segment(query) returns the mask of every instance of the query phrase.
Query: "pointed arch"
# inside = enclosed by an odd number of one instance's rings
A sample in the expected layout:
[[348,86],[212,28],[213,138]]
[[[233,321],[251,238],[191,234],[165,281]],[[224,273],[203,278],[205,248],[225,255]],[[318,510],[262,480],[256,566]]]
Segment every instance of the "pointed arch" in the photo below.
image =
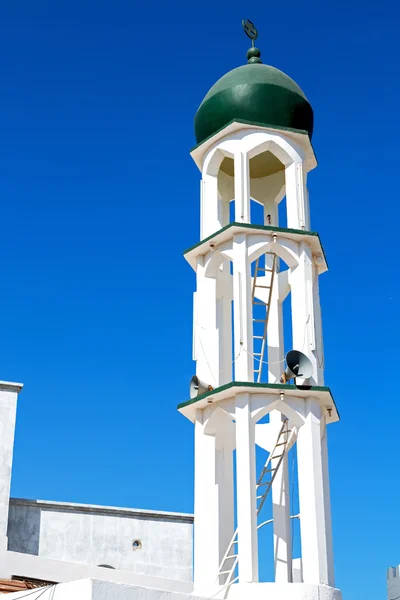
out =
[[298,258],[298,247],[297,243],[285,238],[281,238],[274,240],[274,236],[268,236],[257,234],[248,236],[248,246],[249,250],[248,257],[249,262],[252,262],[266,252],[273,252],[278,256],[291,268],[297,267],[299,263]]
[[243,139],[243,151],[247,152],[249,159],[265,151],[269,151],[277,157],[286,167],[295,162],[303,162],[305,158],[303,150],[293,142],[290,144],[282,135],[265,131],[249,130]]

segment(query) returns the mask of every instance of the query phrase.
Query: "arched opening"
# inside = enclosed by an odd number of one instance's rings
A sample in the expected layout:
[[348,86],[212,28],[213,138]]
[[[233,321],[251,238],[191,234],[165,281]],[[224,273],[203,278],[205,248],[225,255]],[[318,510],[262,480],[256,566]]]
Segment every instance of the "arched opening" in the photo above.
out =
[[258,383],[278,383],[285,367],[284,362],[285,353],[282,353],[282,348],[291,349],[292,326],[291,305],[286,299],[290,291],[288,280],[289,269],[287,263],[272,251],[266,251],[253,261],[251,266],[252,284],[253,351],[254,367],[254,381]]
[[297,558],[301,556],[298,516],[299,512],[297,474],[296,430],[293,421],[283,408],[282,412],[276,409],[269,413],[269,425],[264,425],[265,416],[256,424],[256,456],[257,506],[258,510],[257,519],[257,526],[259,577],[259,582],[274,581],[277,573],[281,581],[286,577],[290,581],[292,577],[292,567],[291,563],[292,555]]
[[284,196],[285,182],[285,166],[278,157],[269,150],[265,150],[253,156],[249,161],[251,223],[264,225],[279,226],[279,216],[278,206],[281,202]]

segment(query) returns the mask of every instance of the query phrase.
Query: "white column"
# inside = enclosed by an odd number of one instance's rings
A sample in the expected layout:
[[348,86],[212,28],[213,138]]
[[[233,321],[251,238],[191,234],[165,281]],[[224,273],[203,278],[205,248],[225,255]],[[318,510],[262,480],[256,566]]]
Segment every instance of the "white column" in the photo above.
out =
[[[217,451],[216,462],[217,467],[216,478],[218,487],[219,507],[219,562],[220,564],[232,539],[234,532],[234,490],[233,467],[233,452],[235,445],[235,441],[234,424],[225,417],[225,423],[221,423],[220,433],[217,437],[217,443],[218,447]],[[228,570],[232,566],[233,560],[225,562],[224,570]],[[220,584],[225,583],[227,576],[221,576]],[[231,552],[233,554],[237,547]]]
[[316,365],[316,376],[315,378],[317,385],[324,386],[324,355],[323,338],[322,321],[320,301],[319,290],[319,277],[317,265],[313,264],[313,304],[314,312],[315,334],[315,348],[314,353]]
[[282,374],[284,370],[284,346],[283,323],[282,304],[279,297],[279,282],[278,271],[275,274],[271,297],[271,301],[269,306],[268,331],[268,335],[267,339],[268,345],[268,383],[279,383]]
[[217,325],[217,283],[216,278],[210,277],[205,277],[204,256],[199,256],[197,260],[197,288],[195,300],[194,329],[194,355],[196,359],[196,374],[202,381],[215,387],[218,387],[220,374],[220,354],[219,331]]
[[230,273],[230,262],[225,259],[222,269],[219,273],[217,283],[217,326],[219,334],[220,355],[219,362],[220,367],[219,380],[219,385],[223,385],[232,381],[233,368],[232,361],[232,276]]
[[[292,552],[290,510],[290,495],[288,461],[287,454],[283,460],[272,484],[273,526],[274,532],[274,550],[275,582],[292,582]],[[284,369],[284,350],[282,305],[279,299],[278,277],[276,275],[272,292],[268,327],[268,382],[273,383],[278,382]],[[282,414],[276,410],[270,413],[270,426],[278,432],[282,425]],[[272,468],[276,467],[278,460],[272,463]]]
[[256,486],[255,461],[255,427],[251,417],[250,394],[237,394],[236,399],[236,460],[237,510],[239,579],[240,583],[258,582],[258,562],[257,529]]
[[306,229],[305,198],[305,188],[303,172],[303,165],[301,161],[298,162],[294,162],[287,166],[285,170],[286,188],[287,223],[288,228],[301,229]]
[[4,382],[0,382],[0,552],[7,550],[7,534],[11,477],[13,453],[16,411],[18,395],[22,388],[22,384],[17,384]]
[[307,185],[307,174],[305,170],[303,166],[303,170],[304,192],[304,201],[305,229],[307,231],[311,231],[310,214],[309,191]]
[[300,519],[303,577],[304,583],[315,584],[329,584],[328,554],[326,530],[327,523],[326,496],[324,488],[324,480],[321,438],[321,408],[316,400],[310,398],[306,400],[305,412],[306,418],[304,425],[299,429],[297,444]]
[[218,177],[206,174],[201,181],[200,188],[200,203],[201,207],[200,224],[200,237],[202,240],[220,229],[229,223],[229,207],[220,196],[218,189]]
[[235,234],[233,241],[234,254],[233,273],[234,320],[234,334],[235,380],[245,382],[254,382],[254,362],[252,357],[253,351],[253,330],[252,313],[251,290],[251,271],[248,256],[247,238],[246,234]]
[[194,590],[197,595],[207,595],[214,591],[219,565],[219,553],[218,492],[216,482],[216,440],[215,435],[205,435],[204,411],[197,409],[195,428],[195,479],[194,512],[195,516],[194,527]]
[[247,153],[243,152],[237,152],[234,156],[234,175],[235,205],[235,221],[239,223],[250,223],[250,187],[249,164]]
[[[292,319],[292,328],[293,348],[306,354],[313,364],[313,377],[309,379],[314,386],[317,380],[318,374],[317,363],[315,355],[315,337],[314,316],[313,293],[313,267],[311,250],[307,244],[303,242],[299,244],[299,265],[290,271],[290,276]],[[299,378],[299,383],[303,382]]]
[[321,441],[322,459],[323,484],[324,492],[325,514],[326,542],[327,547],[328,569],[328,584],[333,587],[335,586],[333,550],[332,528],[331,513],[330,491],[329,474],[328,457],[327,434],[327,428],[325,423],[324,434]]

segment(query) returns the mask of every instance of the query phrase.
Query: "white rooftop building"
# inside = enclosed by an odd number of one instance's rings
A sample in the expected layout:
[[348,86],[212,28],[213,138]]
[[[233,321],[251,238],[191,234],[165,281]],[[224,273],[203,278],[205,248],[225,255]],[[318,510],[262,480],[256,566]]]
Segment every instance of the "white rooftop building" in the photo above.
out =
[[387,571],[387,582],[388,600],[400,600],[400,565],[396,567],[390,567]]
[[[224,75],[206,95],[195,117],[197,145],[191,154],[201,173],[200,240],[184,253],[187,261],[196,273],[197,285],[194,300],[193,356],[197,366],[189,400],[178,405],[178,410],[194,424],[195,450],[194,565],[192,577],[192,515],[13,499],[9,498],[16,406],[21,384],[0,382],[0,578],[29,585],[48,583],[48,587],[29,592],[29,599],[128,600],[246,599],[251,600],[341,600],[341,592],[335,587],[329,486],[327,430],[339,417],[330,389],[325,386],[322,326],[318,281],[328,267],[318,234],[311,229],[307,177],[317,164],[312,146],[313,110],[301,89],[286,74],[262,63],[259,50],[254,47],[255,27],[247,21],[244,29],[254,41],[247,55],[249,63]],[[261,532],[269,528],[274,578],[266,582]],[[294,476],[298,483],[300,511],[294,515],[290,491]],[[299,523],[300,550],[292,552],[292,519]],[[297,472],[288,471],[290,454],[297,453]],[[264,467],[256,472],[256,453],[264,453]],[[11,595],[16,598],[27,595],[26,588]],[[286,299],[290,310],[282,310]]]

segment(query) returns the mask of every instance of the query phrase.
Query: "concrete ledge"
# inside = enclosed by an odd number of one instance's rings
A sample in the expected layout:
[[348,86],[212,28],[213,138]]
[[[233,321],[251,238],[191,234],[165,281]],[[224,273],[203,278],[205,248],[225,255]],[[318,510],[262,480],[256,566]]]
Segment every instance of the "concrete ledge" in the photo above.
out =
[[194,519],[193,515],[185,513],[166,512],[149,510],[125,508],[83,504],[37,500],[10,498],[10,505],[26,506],[44,509],[45,510],[57,510],[67,512],[95,514],[131,517],[147,518],[172,521],[183,521],[189,523],[193,523]]
[[23,388],[23,384],[22,383],[8,382],[4,381],[0,381],[0,391],[10,391],[19,393],[22,389]]
[[[235,584],[231,586],[227,598],[229,600],[316,600],[342,600],[342,595],[340,590],[329,586],[298,583],[275,583],[268,582],[262,583]],[[224,591],[221,596],[224,597]]]

